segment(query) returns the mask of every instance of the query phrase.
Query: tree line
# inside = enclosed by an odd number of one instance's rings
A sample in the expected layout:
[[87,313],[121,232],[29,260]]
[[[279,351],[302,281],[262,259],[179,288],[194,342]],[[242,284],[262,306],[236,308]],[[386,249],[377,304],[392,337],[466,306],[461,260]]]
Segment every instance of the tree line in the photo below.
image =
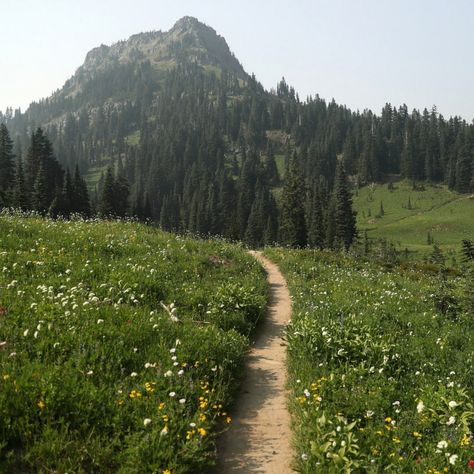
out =
[[354,112],[332,101],[328,103],[317,96],[301,101],[294,89],[283,80],[269,93],[252,75],[244,81],[225,70],[218,76],[193,63],[183,62],[157,77],[147,59],[125,66],[117,64],[86,81],[76,94],[71,95],[68,88],[30,107],[26,113],[9,111],[0,118],[8,126],[14,139],[13,151],[18,157],[29,145],[31,130],[42,123],[59,162],[64,168],[75,169],[99,179],[91,179],[90,204],[92,209],[105,215],[135,215],[157,222],[165,229],[220,235],[258,245],[271,242],[333,248],[351,245],[355,233],[349,192],[352,187],[398,177],[444,184],[462,193],[474,190],[474,127],[457,117],[446,120],[435,110],[409,113],[406,105],[396,108],[387,103],[380,116],[368,111]]

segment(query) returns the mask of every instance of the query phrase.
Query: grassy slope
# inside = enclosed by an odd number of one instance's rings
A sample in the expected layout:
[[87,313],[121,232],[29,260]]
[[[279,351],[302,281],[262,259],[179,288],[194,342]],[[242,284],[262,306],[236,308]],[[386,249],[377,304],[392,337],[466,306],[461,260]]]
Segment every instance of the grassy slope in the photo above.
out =
[[[449,190],[444,186],[434,187],[426,184],[424,191],[413,191],[411,185],[406,182],[395,183],[395,191],[390,191],[387,185],[375,185],[362,188],[354,198],[354,206],[358,213],[357,220],[360,231],[367,229],[369,237],[384,237],[392,241],[402,250],[406,247],[421,254],[431,251],[432,247],[427,244],[428,231],[434,239],[435,243],[445,250],[452,249],[458,250],[461,240],[466,238],[474,239],[474,197],[465,195],[460,195]],[[379,217],[381,201],[383,203],[384,215]],[[408,202],[410,198],[412,209],[408,209]]]
[[[434,305],[440,286],[437,278],[408,270],[387,272],[372,264],[354,261],[349,257],[326,252],[267,249],[266,254],[279,264],[288,280],[293,298],[293,319],[288,331],[289,369],[297,453],[296,464],[298,472],[412,473],[463,472],[469,460],[474,459],[472,439],[468,432],[474,430],[474,331],[473,319],[459,311],[457,316],[439,314]],[[446,441],[446,447],[438,448],[439,441]]]
[[[161,472],[170,469],[172,473],[201,472],[212,462],[214,437],[227,420],[225,409],[239,376],[248,344],[248,334],[266,305],[266,282],[260,266],[239,247],[218,241],[204,242],[170,235],[135,223],[119,222],[63,222],[3,215],[0,221],[0,472]],[[174,322],[159,302],[176,305],[173,313],[181,322]]]

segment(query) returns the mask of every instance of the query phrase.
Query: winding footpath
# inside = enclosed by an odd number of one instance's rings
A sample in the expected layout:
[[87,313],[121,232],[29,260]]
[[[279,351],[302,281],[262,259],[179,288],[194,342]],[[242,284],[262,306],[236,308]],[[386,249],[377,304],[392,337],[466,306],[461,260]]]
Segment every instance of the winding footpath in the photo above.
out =
[[290,467],[292,457],[290,419],[287,407],[286,376],[286,350],[282,339],[285,328],[291,316],[291,301],[289,292],[284,278],[276,265],[263,256],[261,252],[250,252],[262,264],[267,273],[267,279],[270,289],[270,299],[266,317],[260,324],[251,350],[247,359],[247,366],[239,397],[232,411],[233,421],[228,431],[224,433],[218,444],[218,464],[213,472],[217,474],[238,473],[286,474],[293,472]]

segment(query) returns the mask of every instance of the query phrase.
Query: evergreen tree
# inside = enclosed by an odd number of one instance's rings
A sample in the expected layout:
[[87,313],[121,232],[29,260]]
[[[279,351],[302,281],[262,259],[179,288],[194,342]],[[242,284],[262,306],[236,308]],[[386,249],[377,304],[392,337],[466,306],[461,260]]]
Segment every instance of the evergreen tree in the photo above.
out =
[[288,174],[286,177],[282,195],[282,202],[280,226],[280,240],[282,244],[292,247],[300,248],[305,246],[307,242],[307,230],[304,205],[306,196],[306,188],[303,176],[298,162],[298,158],[295,151],[290,164]]
[[[89,195],[86,183],[82,177],[81,177],[78,165],[76,165],[72,187],[73,199],[71,207],[71,212],[80,214],[84,217],[90,216],[91,212],[91,208],[90,204]],[[128,200],[128,193],[127,198]]]
[[321,197],[318,189],[314,186],[312,198],[310,201],[308,215],[309,215],[308,222],[308,243],[310,247],[318,248],[322,249],[324,247],[325,239],[325,227]]
[[40,164],[33,187],[32,197],[31,201],[33,210],[43,214],[48,210],[50,204],[48,188],[48,179],[45,167],[40,162]]
[[348,185],[344,167],[342,162],[338,162],[336,174],[336,178],[334,194],[335,208],[335,223],[334,238],[336,247],[341,247],[347,249],[352,245],[356,236],[356,222],[355,213],[352,208],[352,198],[348,189]]
[[116,205],[115,201],[116,195],[115,181],[112,169],[109,165],[106,171],[102,188],[101,197],[99,203],[99,212],[102,217],[112,217],[116,216]]
[[29,205],[28,192],[26,186],[23,170],[23,166],[20,158],[17,163],[17,168],[15,178],[14,186],[12,196],[12,205],[16,208],[23,210],[27,210]]
[[6,192],[13,187],[14,181],[14,164],[13,143],[11,139],[7,128],[4,124],[0,124],[0,192]]

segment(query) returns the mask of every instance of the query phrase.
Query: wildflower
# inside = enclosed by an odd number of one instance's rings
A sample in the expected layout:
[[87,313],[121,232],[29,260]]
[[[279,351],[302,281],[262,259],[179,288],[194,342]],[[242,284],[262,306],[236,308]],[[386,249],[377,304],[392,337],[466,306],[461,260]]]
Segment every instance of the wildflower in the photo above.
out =
[[132,372],[130,375],[130,377],[136,377],[138,374],[136,372]]
[[176,393],[173,391],[169,393],[169,396],[173,398],[174,397],[176,396]]
[[207,431],[203,428],[198,428],[198,430],[199,434],[203,437],[207,435]]
[[474,460],[469,460],[467,465],[469,469],[474,469]]
[[91,370],[90,370],[85,374],[89,376],[92,375],[93,375],[93,371]]
[[138,398],[142,396],[141,392],[140,392],[136,390],[132,390],[129,395],[130,398]]
[[10,375],[8,374],[4,374],[3,376],[3,380],[5,381],[9,379],[10,377]]
[[417,405],[417,412],[419,413],[423,412],[423,411],[425,407],[425,406],[422,400],[420,400]]
[[308,455],[304,453],[301,455],[301,459],[304,461],[306,461],[308,459]]
[[454,454],[449,457],[449,462],[451,465],[455,465],[456,462],[458,458],[458,455]]
[[144,426],[147,427],[152,421],[151,419],[147,418],[146,417],[143,421]]
[[370,418],[374,415],[374,411],[370,410],[369,409],[366,413],[366,417],[369,418]]
[[230,416],[227,416],[226,419],[226,423],[229,424],[231,423],[232,419]]
[[160,436],[165,436],[167,435],[169,431],[167,426],[165,425],[163,429],[160,432]]
[[171,474],[171,471],[168,469],[166,469],[162,471],[162,474]]
[[187,401],[186,400],[185,398],[181,398],[180,400],[179,398],[179,403],[182,404],[183,404]]
[[165,405],[164,401],[163,403],[162,401],[159,405],[159,407],[158,407],[160,411],[164,409]]
[[413,436],[418,439],[421,439],[422,438],[422,434],[418,432],[414,431],[416,432],[413,432]]
[[450,401],[448,404],[449,408],[456,408],[458,405],[459,404],[455,401]]
[[168,370],[164,375],[165,377],[169,377],[173,375],[173,372],[170,370]]
[[40,409],[43,410],[45,408],[45,404],[43,400],[39,400],[37,404]]
[[390,423],[392,422],[392,418],[390,417],[386,417],[385,420],[386,423]]
[[469,435],[465,434],[464,435],[462,439],[461,438],[460,445],[461,447],[468,446],[470,443],[471,439]]
[[195,428],[196,427],[196,423],[192,422],[189,424],[190,427]]
[[101,324],[105,322],[104,321],[103,319],[98,319],[97,322],[97,324]]
[[456,420],[457,419],[453,416],[450,416],[448,422],[447,420],[446,425],[448,425],[449,426],[454,424]]
[[447,441],[443,440],[437,443],[437,448],[439,449],[443,449],[447,448],[448,444]]

